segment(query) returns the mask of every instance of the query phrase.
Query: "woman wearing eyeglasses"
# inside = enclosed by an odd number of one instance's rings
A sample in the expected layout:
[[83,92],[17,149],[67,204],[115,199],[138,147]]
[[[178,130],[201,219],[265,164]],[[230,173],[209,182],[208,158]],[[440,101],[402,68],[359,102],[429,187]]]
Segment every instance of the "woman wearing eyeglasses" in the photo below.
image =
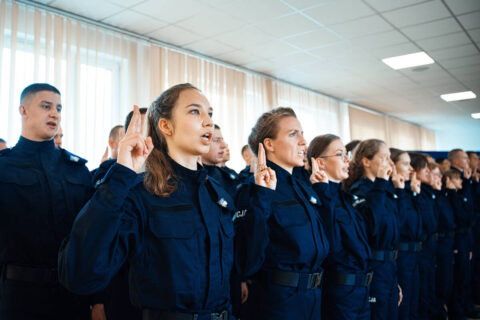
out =
[[[328,203],[320,201],[311,186],[300,182],[293,173],[293,168],[303,166],[304,156],[307,149],[301,126],[292,108],[277,108],[263,114],[258,120],[249,137],[249,144],[252,150],[258,157],[258,161],[253,179],[241,187],[237,196],[237,222],[238,226],[237,240],[238,262],[244,276],[252,280],[249,295],[252,317],[248,319],[294,320],[321,319],[321,295],[322,264],[329,251],[329,242],[326,231],[329,227],[324,226],[323,218],[331,217],[331,208]],[[326,181],[326,176],[318,172],[312,178],[313,182]]]
[[312,168],[317,167],[325,171],[328,178],[328,188],[319,189],[322,183],[312,185],[323,202],[331,202],[334,207],[334,218],[332,226],[332,238],[337,240],[332,245],[332,249],[325,262],[324,314],[326,319],[340,319],[351,320],[370,319],[369,294],[369,288],[372,277],[368,261],[371,257],[371,250],[367,233],[366,221],[355,207],[360,203],[359,198],[342,190],[342,181],[348,178],[349,172],[350,155],[346,151],[345,147],[339,137],[331,134],[327,134],[313,138],[308,150],[308,159]]

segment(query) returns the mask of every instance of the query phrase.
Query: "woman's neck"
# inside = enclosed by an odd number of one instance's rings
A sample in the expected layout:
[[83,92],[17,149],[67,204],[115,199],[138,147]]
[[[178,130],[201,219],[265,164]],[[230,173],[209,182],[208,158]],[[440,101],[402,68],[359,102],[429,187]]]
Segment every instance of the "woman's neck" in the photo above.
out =
[[176,162],[182,166],[191,170],[197,170],[197,165],[199,157],[200,156],[188,154],[183,153],[178,150],[169,147],[169,151],[168,153],[171,158]]

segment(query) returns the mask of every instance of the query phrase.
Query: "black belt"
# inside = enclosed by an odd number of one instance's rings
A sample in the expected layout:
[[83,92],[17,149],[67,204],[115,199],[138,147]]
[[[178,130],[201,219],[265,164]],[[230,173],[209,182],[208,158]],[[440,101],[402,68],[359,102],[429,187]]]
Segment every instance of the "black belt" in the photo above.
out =
[[[142,320],[195,320],[199,319],[199,314],[184,313],[168,312],[160,311],[149,309],[144,309],[142,312]],[[207,314],[207,317],[210,317],[210,320],[229,320],[229,311],[225,310],[218,313]]]
[[303,286],[308,289],[314,289],[320,286],[323,275],[323,271],[316,273],[310,273],[312,274],[286,271],[276,270],[269,270],[265,272],[268,279],[272,284],[297,288]]
[[5,278],[11,280],[31,282],[42,283],[53,283],[58,282],[58,274],[56,268],[45,268],[37,267],[39,268],[31,267],[20,266],[9,264],[4,266],[4,270]]
[[372,254],[372,260],[379,261],[395,261],[397,258],[398,254],[398,250],[374,250]]
[[364,287],[370,285],[371,282],[373,277],[373,272],[368,272],[370,273],[358,274],[351,274],[337,273],[335,276],[335,281],[336,285],[357,286],[362,286]]
[[437,241],[439,237],[438,233],[434,233],[428,236],[429,241],[430,240],[432,240]]
[[441,239],[449,238],[450,239],[454,238],[455,232],[453,231],[449,231],[445,232],[439,232],[438,234],[438,238]]
[[398,250],[401,251],[407,251],[418,252],[422,251],[422,242],[400,242],[398,245]]

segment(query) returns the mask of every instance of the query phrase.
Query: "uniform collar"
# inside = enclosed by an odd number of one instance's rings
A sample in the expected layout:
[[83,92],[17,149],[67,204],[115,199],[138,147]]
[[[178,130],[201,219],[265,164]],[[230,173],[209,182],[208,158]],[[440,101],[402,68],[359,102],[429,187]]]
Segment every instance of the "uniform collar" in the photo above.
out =
[[290,181],[292,178],[292,174],[286,170],[275,163],[269,160],[268,159],[266,165],[272,169],[273,170],[274,170],[278,181]]
[[204,167],[203,167],[197,163],[197,170],[192,170],[185,167],[179,164],[174,160],[172,158],[168,157],[169,162],[172,166],[173,170],[176,174],[179,179],[186,183],[198,183],[203,180],[204,180],[207,174],[207,173]]
[[42,152],[54,151],[56,149],[54,143],[53,139],[51,140],[38,142],[27,139],[22,136],[21,135],[15,147],[15,149],[25,152],[33,153]]

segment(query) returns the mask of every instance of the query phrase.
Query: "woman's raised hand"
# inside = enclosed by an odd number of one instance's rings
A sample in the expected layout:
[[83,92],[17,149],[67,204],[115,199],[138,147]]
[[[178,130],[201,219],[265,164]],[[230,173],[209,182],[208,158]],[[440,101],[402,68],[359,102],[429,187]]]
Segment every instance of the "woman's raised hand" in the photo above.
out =
[[402,175],[398,174],[398,173],[395,166],[392,166],[392,183],[393,183],[395,188],[400,189],[404,189],[405,187],[405,179]]
[[417,194],[421,192],[421,181],[417,179],[416,174],[416,172],[412,172],[410,180],[411,180],[410,184],[412,191],[416,192]]
[[377,172],[377,177],[386,180],[388,180],[390,175],[392,174],[392,167],[387,158],[383,158],[382,161],[379,166]]
[[321,182],[326,183],[328,183],[328,177],[324,171],[325,170],[320,169],[317,162],[316,162],[315,158],[312,157],[311,159],[312,167],[312,173],[310,177],[310,182],[313,184]]
[[261,142],[259,145],[257,163],[254,175],[255,183],[260,186],[268,188],[275,191],[277,181],[275,171],[270,168],[266,166],[266,157],[264,148]]
[[145,161],[154,148],[151,137],[143,138],[142,133],[142,128],[141,117],[138,106],[134,105],[134,112],[129,126],[124,137],[119,144],[118,163],[136,172],[138,172],[142,167]]

